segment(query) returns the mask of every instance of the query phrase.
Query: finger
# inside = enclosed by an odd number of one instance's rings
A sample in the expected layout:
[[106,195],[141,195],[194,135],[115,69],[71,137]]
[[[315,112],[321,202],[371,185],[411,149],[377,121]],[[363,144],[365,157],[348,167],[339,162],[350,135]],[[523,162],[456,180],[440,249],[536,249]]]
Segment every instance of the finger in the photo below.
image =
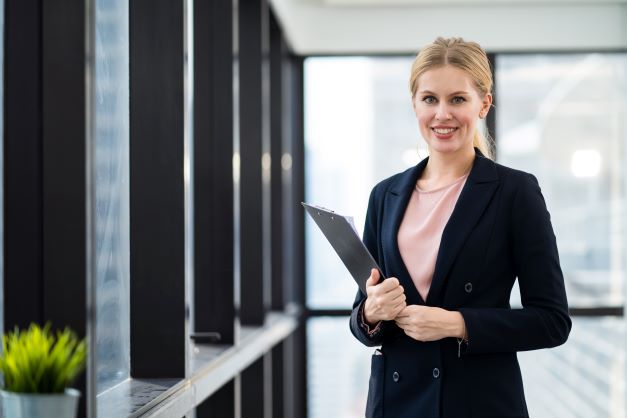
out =
[[396,318],[395,323],[401,327],[403,327],[409,325],[409,322],[405,319],[397,319]]
[[400,313],[402,309],[400,308],[396,308],[396,315],[394,316],[395,320],[399,320],[401,321],[408,322],[409,321],[411,317],[407,315],[403,315]]
[[374,278],[372,272],[371,271],[371,275],[368,278],[366,282],[366,286],[368,287],[373,286],[376,282],[375,283]]
[[397,306],[401,304],[405,304],[406,307],[406,296],[403,294],[391,302]]
[[395,321],[396,325],[400,328],[405,329],[406,325],[406,324],[401,321]]
[[398,279],[394,277],[391,277],[387,279],[380,283],[380,286],[383,291],[388,292],[400,286],[400,283]]
[[390,301],[392,301],[396,303],[398,303],[402,300],[406,300],[406,296],[402,287],[403,286],[398,286],[400,287],[391,291],[386,294],[390,299]]
[[406,316],[408,316],[412,314],[413,307],[416,305],[408,305],[406,301],[407,300],[405,300],[398,304],[403,306],[400,312],[399,311],[399,315]]
[[378,283],[380,279],[380,275],[378,270],[373,268],[371,271],[370,279],[373,284],[377,284]]
[[401,295],[404,294],[404,290],[402,286],[398,286],[394,288],[390,289],[386,289],[381,286],[379,292],[383,295],[384,295],[387,300],[391,301],[397,298]]
[[405,312],[406,305],[405,301],[402,301],[395,309],[395,318],[408,318],[410,317],[409,313]]
[[389,306],[397,306],[401,301],[401,295],[403,295],[402,290],[395,290],[390,292],[386,292],[379,284],[376,288],[373,288],[373,294],[379,297],[382,304]]
[[366,282],[366,287],[374,286],[378,285],[377,284],[380,280],[380,275],[377,269],[371,269],[371,274]]
[[408,316],[410,316],[410,313],[406,312],[407,305],[405,301],[403,301],[399,306],[399,314],[402,313]]

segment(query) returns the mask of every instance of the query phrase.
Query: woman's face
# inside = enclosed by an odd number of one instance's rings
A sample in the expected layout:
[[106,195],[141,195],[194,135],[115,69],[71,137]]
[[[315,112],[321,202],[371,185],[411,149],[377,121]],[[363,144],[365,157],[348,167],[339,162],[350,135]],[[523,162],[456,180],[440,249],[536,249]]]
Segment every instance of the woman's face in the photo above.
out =
[[447,153],[466,152],[473,149],[473,139],[478,118],[484,118],[492,102],[492,94],[481,95],[467,73],[453,66],[448,65],[427,71],[420,76],[417,81],[417,89],[413,101],[413,108],[417,118],[422,135],[426,142],[431,153]]

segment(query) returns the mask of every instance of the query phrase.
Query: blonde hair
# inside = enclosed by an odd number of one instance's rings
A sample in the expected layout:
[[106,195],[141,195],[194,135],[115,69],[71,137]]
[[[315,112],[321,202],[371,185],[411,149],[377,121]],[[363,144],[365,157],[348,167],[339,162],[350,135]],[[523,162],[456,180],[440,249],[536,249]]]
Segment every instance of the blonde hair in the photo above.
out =
[[[490,64],[486,54],[479,44],[465,41],[461,38],[457,37],[448,38],[438,37],[434,42],[424,47],[417,55],[412,65],[409,84],[412,100],[414,99],[418,87],[417,84],[418,78],[426,71],[447,65],[455,67],[464,71],[470,76],[481,95],[492,93],[493,82]],[[493,159],[493,142],[488,133],[485,137],[477,128],[473,138],[473,146],[479,149],[484,156]]]

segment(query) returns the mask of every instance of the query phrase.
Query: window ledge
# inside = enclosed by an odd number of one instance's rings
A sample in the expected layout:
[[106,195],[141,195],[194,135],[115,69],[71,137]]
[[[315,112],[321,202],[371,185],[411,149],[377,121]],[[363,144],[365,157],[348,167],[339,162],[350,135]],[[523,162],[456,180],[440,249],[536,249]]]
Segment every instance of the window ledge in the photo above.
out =
[[290,335],[298,326],[298,310],[290,309],[285,312],[271,312],[267,314],[265,324],[259,327],[245,326],[240,327],[239,341],[235,346],[215,344],[193,344],[189,363],[190,377],[186,379],[128,379],[98,396],[98,416],[108,417],[177,418],[186,414],[231,380],[252,363]]

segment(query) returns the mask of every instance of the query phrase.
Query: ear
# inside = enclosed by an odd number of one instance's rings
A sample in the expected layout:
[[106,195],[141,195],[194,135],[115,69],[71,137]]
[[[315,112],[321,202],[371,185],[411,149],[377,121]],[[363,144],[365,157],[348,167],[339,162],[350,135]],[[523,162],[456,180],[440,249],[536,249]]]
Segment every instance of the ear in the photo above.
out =
[[482,105],[479,116],[482,119],[486,117],[489,111],[492,104],[493,98],[491,93],[486,93],[482,101]]

